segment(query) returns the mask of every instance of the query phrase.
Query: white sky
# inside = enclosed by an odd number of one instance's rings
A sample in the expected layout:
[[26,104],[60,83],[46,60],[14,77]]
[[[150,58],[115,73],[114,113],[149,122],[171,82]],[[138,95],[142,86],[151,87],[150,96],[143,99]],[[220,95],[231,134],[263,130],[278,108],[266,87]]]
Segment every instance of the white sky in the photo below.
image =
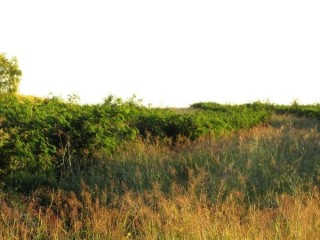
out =
[[171,106],[182,107],[200,101],[214,101],[224,103],[241,103],[267,99],[275,103],[289,103],[296,99],[301,103],[311,103],[320,102],[320,0],[221,0],[217,1],[191,0],[22,0],[0,0],[0,51],[17,57],[23,76],[20,88],[20,93],[41,96],[47,96],[51,93],[62,96],[74,93],[80,96],[81,102],[92,103],[100,102],[110,94],[126,99],[135,94],[146,103],[150,103],[154,106]]

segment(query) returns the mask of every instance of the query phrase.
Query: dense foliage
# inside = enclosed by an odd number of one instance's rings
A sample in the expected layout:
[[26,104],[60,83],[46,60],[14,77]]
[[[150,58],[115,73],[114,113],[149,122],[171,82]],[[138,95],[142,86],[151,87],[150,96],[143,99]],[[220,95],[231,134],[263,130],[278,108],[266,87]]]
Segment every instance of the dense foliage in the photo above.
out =
[[151,109],[148,111],[141,114],[138,119],[137,126],[141,134],[147,132],[153,136],[162,137],[171,137],[175,138],[179,136],[184,136],[193,140],[205,135],[221,135],[242,129],[246,129],[261,123],[264,123],[270,119],[272,113],[271,108],[268,104],[264,104],[257,102],[252,104],[238,105],[223,105],[215,103],[198,103],[191,105],[191,109],[196,109],[199,111],[192,111],[184,113],[177,113],[169,109]]
[[133,99],[125,101],[111,97],[107,98],[102,104],[92,105],[81,105],[71,102],[65,102],[56,97],[45,99],[33,99],[5,94],[0,97],[0,176],[21,181],[22,175],[26,175],[52,182],[58,177],[64,174],[69,174],[80,168],[84,168],[93,163],[102,154],[106,155],[112,153],[125,142],[139,137],[157,139],[172,139],[173,143],[181,136],[194,140],[202,136],[227,134],[237,130],[249,128],[253,126],[267,121],[271,115],[270,110],[265,105],[258,103],[235,106],[228,106],[222,105],[215,109],[203,108],[200,103],[195,107],[199,110],[181,113],[168,109],[159,109],[145,107]]
[[320,104],[304,105],[299,104],[297,103],[299,102],[295,101],[290,105],[275,105],[274,108],[275,112],[279,114],[291,114],[295,115],[299,117],[314,117],[320,120]]
[[[38,177],[48,179],[48,176],[58,176],[64,173],[68,173],[76,168],[84,167],[100,153],[113,151],[123,141],[135,137],[135,132],[133,128],[129,126],[129,117],[130,113],[129,108],[118,99],[108,98],[102,105],[87,105],[81,106],[77,104],[66,103],[56,98],[41,100],[37,100],[19,99],[17,96],[7,95],[1,97],[0,102],[1,129],[0,152],[0,172],[2,176],[26,174],[30,174],[34,177]],[[15,175],[14,179],[21,179]]]
[[67,102],[55,97],[44,99],[22,97],[5,94],[0,97],[0,176],[11,184],[19,186],[21,181],[25,181],[26,176],[31,178],[31,182],[45,181],[54,184],[55,180],[63,175],[71,174],[78,169],[83,169],[95,163],[95,160],[114,152],[127,141],[139,138],[155,140],[167,139],[174,144],[182,137],[193,140],[206,136],[222,136],[240,130],[246,129],[268,121],[273,113],[288,114],[320,118],[320,105],[300,105],[296,103],[287,106],[256,102],[248,104],[236,105],[225,105],[214,103],[195,103],[187,110],[180,112],[176,110],[145,107],[133,99],[125,101],[111,97],[107,98],[102,104],[92,105],[80,105],[71,101]]

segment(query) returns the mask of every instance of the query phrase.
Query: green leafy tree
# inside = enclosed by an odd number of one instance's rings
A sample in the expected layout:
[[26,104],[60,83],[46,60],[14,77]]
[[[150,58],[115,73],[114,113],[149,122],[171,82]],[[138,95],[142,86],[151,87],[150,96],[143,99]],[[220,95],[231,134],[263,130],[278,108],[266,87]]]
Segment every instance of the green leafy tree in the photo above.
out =
[[6,55],[0,53],[0,93],[16,93],[18,89],[20,81],[22,74],[21,70],[19,68],[18,63],[16,58],[14,58],[8,59]]

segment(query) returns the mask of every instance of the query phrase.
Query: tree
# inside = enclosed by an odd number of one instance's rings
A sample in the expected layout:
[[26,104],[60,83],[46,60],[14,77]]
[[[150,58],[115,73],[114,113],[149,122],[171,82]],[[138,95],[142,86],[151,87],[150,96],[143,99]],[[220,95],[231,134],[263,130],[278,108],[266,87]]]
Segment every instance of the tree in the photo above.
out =
[[7,58],[5,54],[0,54],[0,93],[16,93],[18,89],[20,82],[22,74],[21,70],[19,68],[17,60],[15,57],[10,59]]

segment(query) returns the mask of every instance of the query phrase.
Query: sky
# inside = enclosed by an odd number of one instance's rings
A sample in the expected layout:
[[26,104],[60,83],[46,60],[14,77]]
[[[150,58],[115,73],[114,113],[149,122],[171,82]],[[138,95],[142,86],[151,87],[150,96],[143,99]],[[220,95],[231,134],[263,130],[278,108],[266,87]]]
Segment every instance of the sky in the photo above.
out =
[[110,95],[127,99],[135,95],[146,104],[163,107],[187,107],[193,103],[207,101],[223,103],[246,103],[256,101],[269,101],[273,103],[289,104],[295,100],[301,103],[320,103],[320,0],[209,0],[63,0],[0,0],[0,53],[6,53],[8,57],[16,56],[23,74],[19,93],[44,97],[52,95],[63,97],[73,94],[79,95],[81,103],[100,103],[105,98]]

